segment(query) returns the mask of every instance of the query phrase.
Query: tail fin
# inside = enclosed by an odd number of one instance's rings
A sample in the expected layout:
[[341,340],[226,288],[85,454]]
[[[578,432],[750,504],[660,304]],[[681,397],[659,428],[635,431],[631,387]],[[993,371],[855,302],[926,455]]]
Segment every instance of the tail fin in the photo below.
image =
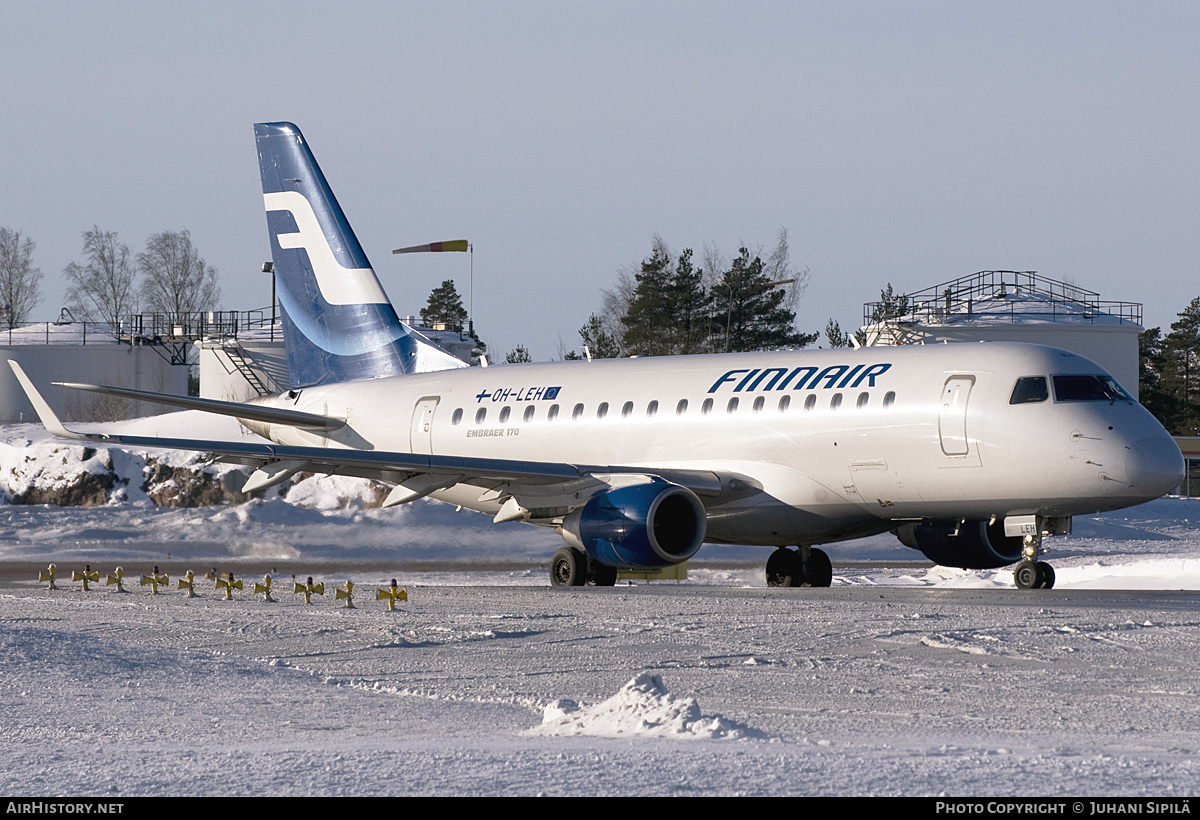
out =
[[467,366],[400,321],[299,129],[289,122],[255,124],[255,129],[266,212],[293,387],[373,378]]

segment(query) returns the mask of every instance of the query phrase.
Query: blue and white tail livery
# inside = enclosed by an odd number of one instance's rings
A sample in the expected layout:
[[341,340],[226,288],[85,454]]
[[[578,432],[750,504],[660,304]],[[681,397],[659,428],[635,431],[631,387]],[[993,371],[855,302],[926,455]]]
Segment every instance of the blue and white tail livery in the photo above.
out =
[[400,321],[299,129],[289,122],[255,124],[255,130],[265,207],[293,388],[455,368],[464,364]]
[[255,468],[245,488],[264,489],[302,470],[372,478],[393,486],[385,507],[427,497],[511,521],[551,528],[567,542],[550,561],[552,584],[613,584],[621,569],[669,568],[685,562],[706,542],[776,546],[766,565],[767,585],[830,586],[834,578],[829,556],[816,546],[889,531],[936,563],[980,570],[1013,564],[1018,588],[1050,588],[1055,580],[1042,539],[1070,533],[1072,516],[1136,505],[1174,489],[1183,475],[1182,453],[1159,423],[1095,363],[1070,352],[1037,345],[997,343],[790,351],[529,364],[484,369],[465,367],[400,323],[299,131],[288,123],[255,126],[271,241],[286,317],[286,342],[297,390],[240,404],[90,385],[73,387],[231,415],[264,439],[223,442],[75,432],[62,425],[16,364],[11,365],[43,420],[56,435],[101,445],[206,450]]

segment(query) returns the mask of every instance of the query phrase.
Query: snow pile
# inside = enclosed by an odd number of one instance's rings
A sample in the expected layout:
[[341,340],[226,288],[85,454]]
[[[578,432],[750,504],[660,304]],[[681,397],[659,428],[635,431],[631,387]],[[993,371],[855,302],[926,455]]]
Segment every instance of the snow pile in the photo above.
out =
[[677,698],[668,692],[660,676],[643,672],[628,683],[614,696],[592,707],[581,707],[572,700],[556,700],[544,708],[543,724],[524,733],[533,736],[589,736],[614,738],[631,736],[690,739],[746,738],[760,734],[717,717],[703,717],[695,698]]
[[6,500],[17,504],[61,503],[73,506],[93,506],[109,503],[110,493],[122,484],[114,471],[114,461],[108,450],[65,445],[49,438],[35,439],[22,435],[7,436],[0,443],[0,488]]

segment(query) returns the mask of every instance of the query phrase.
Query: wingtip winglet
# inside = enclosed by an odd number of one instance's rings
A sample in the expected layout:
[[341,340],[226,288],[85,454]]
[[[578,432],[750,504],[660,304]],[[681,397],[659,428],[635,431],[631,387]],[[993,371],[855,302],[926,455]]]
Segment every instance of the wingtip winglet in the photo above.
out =
[[65,427],[17,362],[9,358],[8,363],[43,425],[54,435],[61,438],[79,440],[87,437],[69,430]]

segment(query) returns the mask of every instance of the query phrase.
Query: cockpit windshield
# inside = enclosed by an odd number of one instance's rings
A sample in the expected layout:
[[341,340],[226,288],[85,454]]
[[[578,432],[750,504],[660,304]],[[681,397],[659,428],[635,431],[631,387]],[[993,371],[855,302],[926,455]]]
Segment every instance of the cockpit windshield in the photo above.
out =
[[1055,399],[1059,402],[1104,401],[1113,402],[1119,400],[1133,403],[1133,399],[1114,379],[1106,375],[1065,375],[1052,377]]
[[1018,379],[1011,394],[1009,403],[1013,405],[1043,402],[1049,398],[1046,377],[1037,376],[1035,377],[1023,377]]

